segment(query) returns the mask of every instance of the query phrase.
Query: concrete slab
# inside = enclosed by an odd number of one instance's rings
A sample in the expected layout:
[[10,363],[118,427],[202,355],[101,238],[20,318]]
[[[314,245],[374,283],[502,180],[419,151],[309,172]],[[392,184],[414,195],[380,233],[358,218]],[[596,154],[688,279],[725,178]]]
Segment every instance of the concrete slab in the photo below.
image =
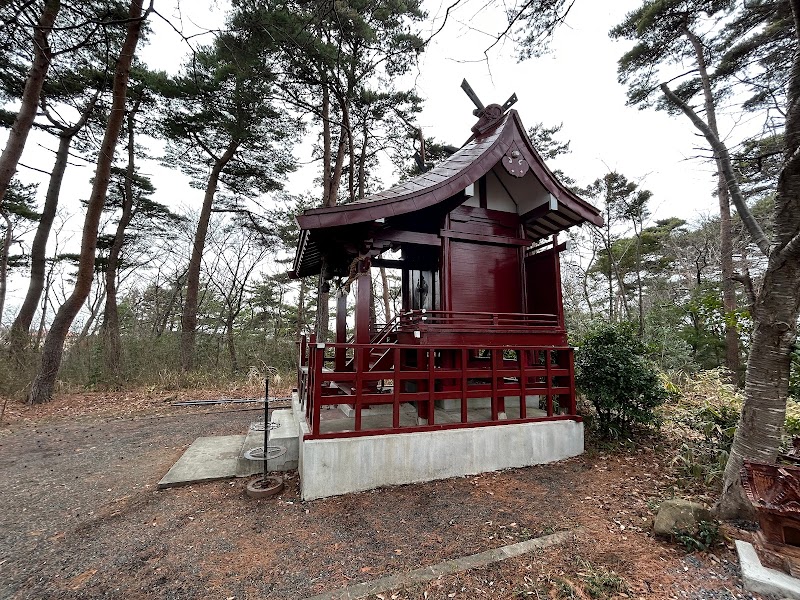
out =
[[[270,446],[282,446],[286,448],[286,453],[268,462],[269,471],[290,471],[298,468],[299,454],[299,430],[298,421],[293,414],[293,409],[276,409],[271,414],[271,420],[279,424],[278,428],[270,432],[269,441]],[[264,432],[254,430],[251,426],[243,443],[236,470],[236,477],[244,477],[263,473],[263,461],[251,461],[244,458],[244,453],[256,447],[262,447],[264,440]]]
[[746,590],[755,593],[773,595],[781,598],[800,599],[800,580],[780,571],[763,566],[752,544],[737,539],[735,543],[739,559],[743,583]]
[[242,435],[200,437],[195,440],[162,479],[158,483],[158,488],[167,488],[199,482],[228,478],[236,475],[237,461],[246,436]]

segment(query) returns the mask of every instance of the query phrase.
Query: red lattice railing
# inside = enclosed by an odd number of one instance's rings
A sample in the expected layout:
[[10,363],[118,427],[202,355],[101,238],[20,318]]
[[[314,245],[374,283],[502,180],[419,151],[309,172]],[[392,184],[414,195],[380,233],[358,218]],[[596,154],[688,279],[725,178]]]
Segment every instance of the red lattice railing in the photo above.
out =
[[[576,413],[572,348],[524,345],[519,347],[483,346],[429,346],[394,344],[316,344],[312,335],[309,343],[301,342],[306,351],[301,358],[298,376],[298,388],[311,433],[306,439],[317,439],[371,435],[566,419],[580,420]],[[342,415],[337,425],[341,430],[325,430],[321,413],[325,408],[346,403],[352,407],[351,421],[342,425]],[[363,410],[378,406],[391,406],[391,419],[377,427],[370,427],[364,422]],[[337,350],[347,352],[349,366],[347,370],[330,369]],[[446,419],[439,423],[436,403],[446,400],[459,408],[449,412]],[[401,423],[401,407],[408,421],[408,405],[414,404],[417,419],[413,424]],[[488,400],[488,410],[474,411],[478,399]],[[531,397],[538,397],[538,407],[530,408]]]

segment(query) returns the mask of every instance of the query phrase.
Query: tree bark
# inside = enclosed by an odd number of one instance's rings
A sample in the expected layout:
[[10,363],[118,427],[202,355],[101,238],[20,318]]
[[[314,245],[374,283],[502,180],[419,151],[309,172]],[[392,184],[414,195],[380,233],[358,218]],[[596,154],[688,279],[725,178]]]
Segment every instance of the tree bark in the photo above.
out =
[[[795,339],[800,293],[800,272],[797,259],[778,265],[772,257],[754,310],[754,329],[746,374],[745,399],[724,476],[722,494],[716,510],[721,518],[752,517],[753,510],[742,489],[740,473],[744,460],[750,460],[771,463],[775,462],[783,431],[788,393],[791,353]],[[800,173],[794,176],[796,193],[800,193]]]
[[29,396],[30,403],[42,403],[51,399],[57,374],[61,363],[65,341],[73,321],[90,293],[95,265],[95,254],[99,224],[109,182],[114,153],[124,117],[127,88],[131,65],[140,35],[143,21],[142,8],[143,0],[131,0],[126,34],[115,69],[113,84],[113,100],[107,126],[101,146],[91,194],[87,206],[82,237],[79,266],[74,289],[56,315],[44,343],[39,370],[32,384]]
[[[725,314],[726,366],[732,373],[738,385],[739,369],[739,349],[738,328],[727,316],[735,312],[737,305],[736,293],[734,280],[733,249],[730,198],[726,184],[721,157],[715,152],[715,161],[718,177],[717,191],[720,213],[720,256],[722,280],[723,304]],[[684,34],[689,40],[694,49],[704,96],[704,106],[709,129],[718,137],[719,135],[716,117],[714,98],[708,73],[706,58],[702,42],[692,31],[685,27]]]
[[[330,165],[331,159],[330,150],[331,146],[330,137],[329,100],[327,93],[327,87],[323,85],[323,108],[324,144],[324,173],[327,174],[329,185],[323,191],[323,206],[330,207],[335,206],[338,201],[339,188],[341,180],[346,147],[347,129],[344,124],[347,120],[346,107],[342,105],[343,117],[343,123],[340,130],[336,157],[334,165]],[[330,316],[329,307],[330,293],[324,289],[330,285],[324,278],[327,268],[327,260],[323,255],[322,262],[322,269],[319,277],[316,322],[316,334],[319,341],[323,342],[328,338]]]
[[46,246],[57,211],[60,191],[68,160],[72,135],[61,134],[59,138],[59,145],[54,166],[51,172],[48,188],[43,209],[31,248],[31,269],[28,290],[19,312],[12,325],[10,335],[10,352],[14,355],[19,354],[27,344],[29,331],[45,284],[46,260]]
[[225,151],[220,157],[216,158],[207,182],[202,208],[194,239],[189,266],[187,273],[187,283],[186,296],[181,321],[181,364],[184,372],[194,369],[194,354],[196,337],[200,274],[202,259],[213,203],[221,172],[233,157],[238,147],[238,141],[232,139]]
[[[753,510],[742,489],[740,471],[745,460],[775,461],[783,432],[792,348],[796,339],[797,318],[800,309],[800,199],[800,0],[791,0],[795,29],[795,49],[788,88],[784,141],[784,164],[779,177],[774,209],[774,233],[766,271],[753,308],[754,330],[747,368],[743,409],[724,474],[722,495],[715,509],[722,518],[749,516]],[[735,190],[731,189],[731,193],[735,200]]]
[[125,181],[123,188],[122,211],[109,252],[105,276],[106,288],[106,295],[101,329],[103,340],[103,357],[107,371],[115,381],[119,380],[121,368],[121,340],[117,296],[117,276],[124,240],[125,233],[134,215],[134,198],[133,179],[135,172],[134,120],[140,104],[140,99],[137,99],[127,116],[127,127],[128,157]]
[[2,319],[7,287],[7,278],[8,262],[11,245],[13,241],[12,221],[4,211],[0,210],[0,214],[4,219],[6,223],[6,228],[2,248],[0,248],[0,326],[2,326]]
[[178,298],[181,294],[182,289],[186,275],[186,271],[178,275],[172,288],[172,292],[169,301],[164,309],[163,315],[160,319],[156,319],[154,323],[154,333],[156,337],[160,337],[166,329],[172,315],[172,310]]
[[36,338],[34,342],[34,349],[38,351],[44,335],[46,322],[47,310],[49,303],[53,274],[56,262],[54,259],[45,277],[45,278],[41,308],[41,314],[37,330]]
[[234,324],[234,319],[233,315],[230,315],[226,320],[226,343],[231,362],[231,370],[234,375],[238,372],[239,368],[237,355],[234,340],[233,330]]
[[10,131],[6,145],[0,157],[0,206],[2,206],[5,195],[14,175],[36,115],[43,85],[51,62],[52,50],[49,44],[49,37],[61,6],[60,0],[47,0],[38,23],[33,32],[33,62],[27,77],[21,101],[21,106]]

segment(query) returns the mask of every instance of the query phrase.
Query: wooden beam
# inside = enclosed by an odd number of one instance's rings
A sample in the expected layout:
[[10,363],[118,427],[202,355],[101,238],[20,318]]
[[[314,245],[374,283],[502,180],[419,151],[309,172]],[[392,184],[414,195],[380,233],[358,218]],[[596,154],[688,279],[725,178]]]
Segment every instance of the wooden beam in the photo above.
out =
[[517,246],[528,246],[532,244],[532,240],[519,238],[469,233],[445,230],[441,230],[439,235],[443,238],[448,238],[481,242],[489,243],[498,245]]
[[389,229],[385,229],[375,233],[373,237],[373,241],[385,241],[405,243],[434,246],[441,246],[441,240],[438,235],[425,233]]
[[407,262],[403,260],[389,259],[384,259],[379,257],[375,258],[371,261],[372,266],[376,267],[380,267],[397,269],[401,269],[406,268]]
[[550,213],[558,210],[558,200],[551,194],[549,194],[549,201],[521,215],[522,222],[530,222],[535,221]]

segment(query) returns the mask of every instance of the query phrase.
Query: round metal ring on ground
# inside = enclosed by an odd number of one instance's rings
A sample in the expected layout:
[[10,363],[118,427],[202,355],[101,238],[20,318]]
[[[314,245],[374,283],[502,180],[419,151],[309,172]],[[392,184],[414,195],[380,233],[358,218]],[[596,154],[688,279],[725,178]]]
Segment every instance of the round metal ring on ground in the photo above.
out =
[[[259,421],[250,424],[250,429],[254,431],[264,431],[264,421]],[[269,430],[271,431],[280,428],[282,424],[275,422],[269,422]]]
[[268,476],[253,480],[247,485],[246,494],[252,498],[265,498],[274,496],[280,493],[284,488],[284,482],[282,477],[274,476]]
[[[257,461],[261,461],[265,460],[263,447],[254,447],[244,453],[244,458],[248,460]],[[285,454],[287,450],[284,446],[268,446],[268,450],[266,459],[271,460],[279,457]]]

